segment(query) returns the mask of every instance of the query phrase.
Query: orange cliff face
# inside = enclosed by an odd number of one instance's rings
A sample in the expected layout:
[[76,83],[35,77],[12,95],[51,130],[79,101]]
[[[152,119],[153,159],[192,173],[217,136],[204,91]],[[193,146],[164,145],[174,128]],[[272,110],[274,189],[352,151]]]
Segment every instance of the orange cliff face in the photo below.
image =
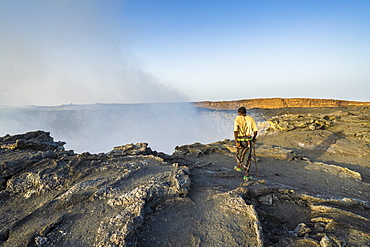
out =
[[242,106],[246,107],[247,109],[256,108],[270,109],[279,108],[302,107],[308,108],[309,107],[332,107],[355,106],[370,106],[370,102],[344,101],[346,100],[320,99],[298,98],[290,98],[286,99],[280,98],[262,98],[258,99],[249,99],[233,101],[223,101],[213,102],[209,101],[197,102],[193,103],[195,107],[200,107],[212,109],[217,110],[233,110],[237,109]]

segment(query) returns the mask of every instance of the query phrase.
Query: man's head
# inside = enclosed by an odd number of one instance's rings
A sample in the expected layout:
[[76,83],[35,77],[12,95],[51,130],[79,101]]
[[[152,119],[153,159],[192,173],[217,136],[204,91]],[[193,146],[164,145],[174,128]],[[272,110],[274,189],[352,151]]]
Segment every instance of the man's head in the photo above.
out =
[[240,107],[238,110],[238,114],[241,115],[246,115],[246,108],[244,107]]

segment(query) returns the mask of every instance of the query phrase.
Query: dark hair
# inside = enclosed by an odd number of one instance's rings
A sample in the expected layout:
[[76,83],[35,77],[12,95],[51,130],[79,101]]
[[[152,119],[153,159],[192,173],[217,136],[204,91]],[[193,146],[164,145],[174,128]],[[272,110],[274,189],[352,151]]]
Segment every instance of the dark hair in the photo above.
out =
[[238,113],[245,114],[246,114],[246,108],[245,107],[241,107],[238,109]]

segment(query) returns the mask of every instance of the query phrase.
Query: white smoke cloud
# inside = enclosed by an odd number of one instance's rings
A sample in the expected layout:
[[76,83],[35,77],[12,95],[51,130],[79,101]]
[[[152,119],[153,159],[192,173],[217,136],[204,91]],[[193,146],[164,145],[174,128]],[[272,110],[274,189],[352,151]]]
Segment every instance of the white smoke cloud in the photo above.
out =
[[160,103],[156,104],[104,104],[82,105],[70,105],[50,107],[25,107],[21,108],[11,107],[0,108],[0,136],[7,134],[16,134],[36,130],[42,130],[50,132],[54,139],[67,142],[65,147],[79,153],[87,151],[92,153],[107,152],[117,146],[131,143],[146,142],[154,150],[165,152],[171,154],[176,146],[198,142],[205,143],[215,142],[228,138],[232,138],[233,119],[236,115],[234,111],[218,111],[194,108],[191,103]]
[[[71,1],[67,0],[59,1],[0,1],[0,105],[55,105],[71,103],[83,104],[90,103],[104,103],[173,102],[183,102],[187,100],[186,96],[177,90],[167,87],[159,82],[155,77],[146,72],[144,68],[131,52],[129,27],[125,26],[123,13],[124,1],[101,1],[97,0],[87,1]],[[121,18],[122,22],[116,22],[117,18]]]

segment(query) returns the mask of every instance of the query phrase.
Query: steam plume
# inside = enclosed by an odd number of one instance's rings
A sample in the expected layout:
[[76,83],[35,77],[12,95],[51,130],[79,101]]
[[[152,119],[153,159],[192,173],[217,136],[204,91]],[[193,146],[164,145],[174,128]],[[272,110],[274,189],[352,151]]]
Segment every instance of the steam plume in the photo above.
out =
[[55,140],[66,141],[66,149],[72,149],[79,153],[87,151],[92,153],[107,152],[115,146],[123,145],[128,143],[147,142],[152,149],[172,154],[175,146],[194,143],[194,142],[209,143],[232,137],[232,127],[235,111],[217,111],[205,109],[196,109],[189,103],[165,103],[161,104],[104,104],[82,105],[70,105],[51,107],[6,107],[0,108],[0,135],[22,133],[33,130],[42,130],[49,131]]
[[[132,33],[124,23],[124,1],[67,1],[0,1],[0,105],[56,105],[72,103],[80,104],[95,103],[125,103],[148,102],[173,102],[186,101],[187,97],[182,93],[163,85],[154,77],[145,71],[139,61],[131,54],[130,39]],[[119,17],[123,20],[118,24],[112,20]]]

